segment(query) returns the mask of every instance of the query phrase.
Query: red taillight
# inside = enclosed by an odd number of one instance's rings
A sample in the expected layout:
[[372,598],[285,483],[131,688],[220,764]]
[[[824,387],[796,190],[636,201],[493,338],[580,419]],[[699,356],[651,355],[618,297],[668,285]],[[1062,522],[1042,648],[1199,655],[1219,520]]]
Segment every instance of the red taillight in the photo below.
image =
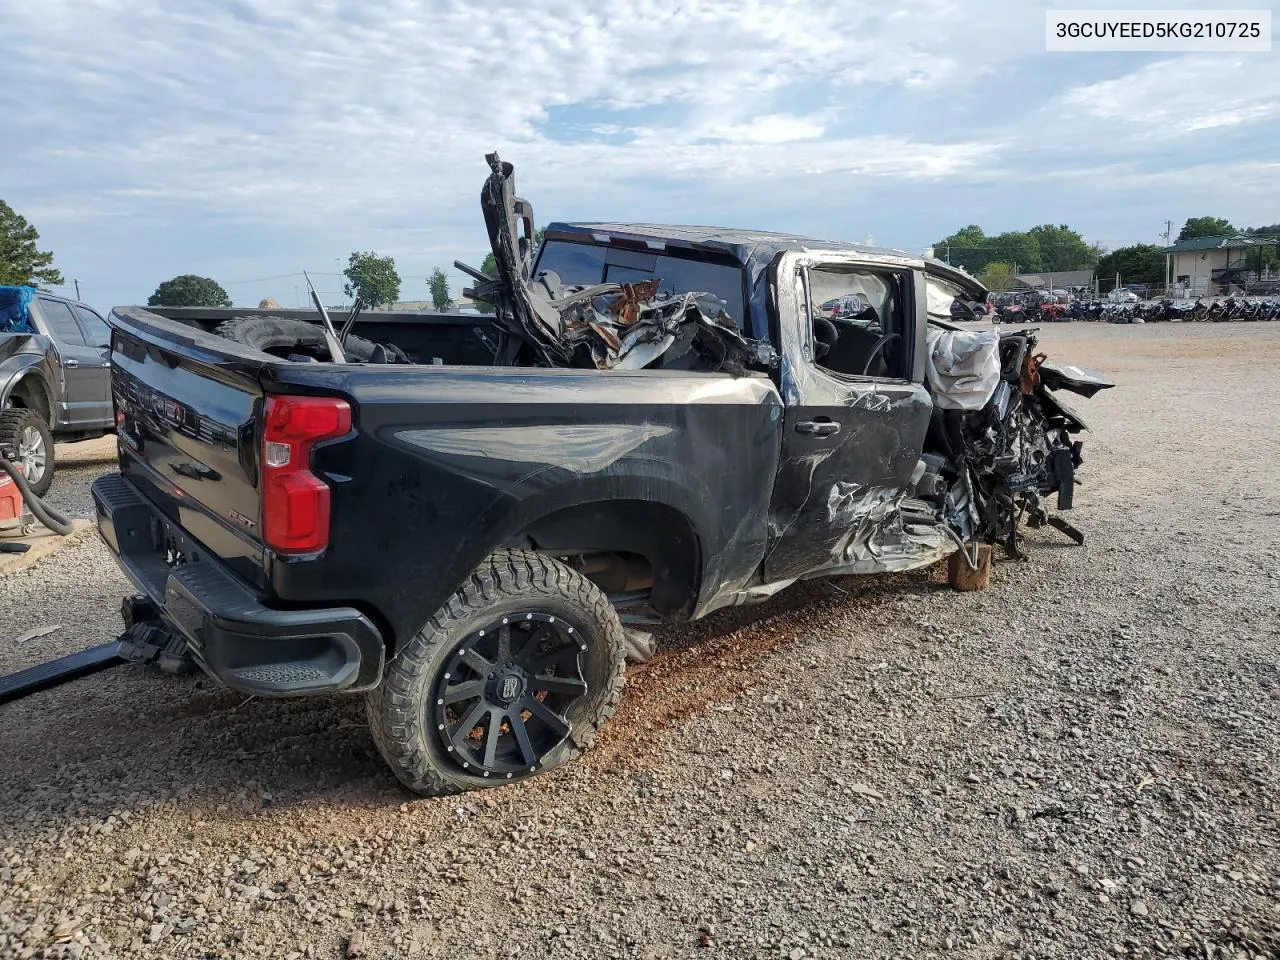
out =
[[262,451],[262,522],[264,543],[278,551],[293,553],[318,553],[328,546],[330,519],[330,487],[310,471],[310,450],[318,441],[344,435],[351,429],[351,411],[347,402],[334,398],[272,395],[266,399]]

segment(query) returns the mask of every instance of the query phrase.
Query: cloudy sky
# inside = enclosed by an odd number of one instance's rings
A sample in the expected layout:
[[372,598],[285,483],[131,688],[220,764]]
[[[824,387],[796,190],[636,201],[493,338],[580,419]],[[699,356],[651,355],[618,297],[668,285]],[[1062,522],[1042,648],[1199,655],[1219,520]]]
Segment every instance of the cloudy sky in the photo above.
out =
[[753,2],[601,0],[486,1],[360,0],[0,0],[6,37],[1,100],[0,196],[34,223],[66,276],[79,278],[85,299],[98,307],[144,302],[158,282],[181,272],[213,276],[242,304],[270,295],[292,306],[305,268],[337,300],[339,262],[357,248],[394,255],[409,299],[427,299],[426,273],[455,260],[479,262],[487,249],[477,202],[486,151],[496,149],[516,164],[518,190],[534,204],[537,219],[617,219],[750,226],[920,250],[960,226],[977,222],[990,232],[1065,221],[1106,246],[1156,241],[1165,221],[1211,213],[1244,225],[1280,222],[1280,77],[1275,54],[1046,54],[1044,8],[1074,5],[1016,0],[815,0]]

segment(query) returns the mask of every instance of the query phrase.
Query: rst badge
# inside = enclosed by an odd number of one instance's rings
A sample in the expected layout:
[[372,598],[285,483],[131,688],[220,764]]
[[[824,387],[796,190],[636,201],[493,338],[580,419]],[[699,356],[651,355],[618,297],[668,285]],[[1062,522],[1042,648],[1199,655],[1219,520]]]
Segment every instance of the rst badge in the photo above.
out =
[[249,518],[236,511],[232,510],[228,512],[229,518],[241,525],[249,529],[253,529],[257,527],[257,521]]

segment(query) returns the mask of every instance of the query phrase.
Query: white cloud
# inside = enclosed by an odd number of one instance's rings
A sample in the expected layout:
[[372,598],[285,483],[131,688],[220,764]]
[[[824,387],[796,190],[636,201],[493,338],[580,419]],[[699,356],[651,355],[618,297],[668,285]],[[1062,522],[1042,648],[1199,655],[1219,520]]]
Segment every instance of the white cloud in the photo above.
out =
[[[1163,169],[1197,166],[1141,139],[1176,126],[1190,142],[1212,130],[1273,122],[1280,91],[1259,57],[1233,76],[1228,58],[1187,58],[1138,70],[1128,78],[1091,82],[1086,58],[1070,92],[1018,81],[1046,77],[1042,4],[995,0],[903,0],[892,9],[844,0],[521,0],[391,0],[373,5],[352,0],[157,0],[147,5],[126,0],[0,0],[0,19],[11,37],[0,94],[6,137],[0,156],[0,195],[35,221],[68,272],[143,297],[163,277],[191,270],[232,277],[271,276],[307,265],[326,266],[356,247],[393,252],[409,273],[484,253],[477,199],[485,152],[496,148],[517,164],[519,186],[541,215],[727,221],[746,226],[854,230],[925,244],[938,236],[936,207],[902,201],[913,190],[944,185],[967,204],[993,183],[1013,198],[1030,177],[1070,176],[1086,152],[1105,147],[1102,164],[1154,158]],[[997,70],[1007,74],[1010,109],[986,109],[971,128],[958,123],[972,84]],[[1016,114],[1048,101],[1077,119],[1064,146]],[[1066,218],[1082,205],[1064,197]],[[942,116],[922,112],[930,96]],[[958,216],[981,220],[982,206]]]
[[825,124],[821,119],[783,114],[771,114],[757,117],[745,123],[723,125],[708,131],[707,138],[741,143],[774,144],[816,139],[825,132]]
[[[593,110],[601,131],[625,128],[609,119],[610,110],[666,111],[655,137],[637,137],[635,165],[661,176],[687,145],[708,136],[744,145],[741,162],[753,167],[752,147],[820,137],[825,127],[809,118],[769,109],[770,102],[845,69],[870,74],[887,83],[905,82],[894,38],[910,39],[914,25],[814,0],[635,4],[569,0],[540,4],[395,1],[385,6],[336,1],[315,8],[298,0],[240,0],[223,4],[137,6],[120,0],[28,5],[9,0],[8,31],[28,39],[8,53],[7,74],[20,80],[0,94],[10,126],[27,127],[17,159],[53,158],[56,169],[19,165],[18,179],[31,184],[70,174],[104,200],[145,195],[192,198],[242,211],[245,199],[260,198],[264,215],[288,216],[290,204],[308,199],[336,211],[354,193],[387,193],[435,184],[473,184],[479,152],[498,143],[534,147],[579,184],[578,144],[558,144],[544,126],[557,110]],[[921,16],[937,12],[935,0],[910,0]],[[43,101],[38,118],[21,109],[28,97]]]
[[1062,94],[1060,104],[1075,115],[1117,122],[1139,130],[1142,136],[1155,139],[1179,138],[1205,131],[1244,125],[1280,117],[1280,77],[1271,58],[1254,55],[1175,57],[1151,63],[1120,78],[1075,86]]

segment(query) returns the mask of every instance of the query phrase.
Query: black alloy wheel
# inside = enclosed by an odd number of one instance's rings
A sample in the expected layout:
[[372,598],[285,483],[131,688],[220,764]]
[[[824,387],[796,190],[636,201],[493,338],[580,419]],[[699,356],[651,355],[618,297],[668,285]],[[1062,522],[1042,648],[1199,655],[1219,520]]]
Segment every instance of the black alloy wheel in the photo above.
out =
[[563,743],[572,730],[566,712],[587,690],[581,662],[590,652],[581,630],[566,620],[549,614],[530,612],[494,620],[457,643],[438,682],[432,707],[435,727],[441,744],[463,769],[481,776],[508,779],[536,772],[545,757]]

